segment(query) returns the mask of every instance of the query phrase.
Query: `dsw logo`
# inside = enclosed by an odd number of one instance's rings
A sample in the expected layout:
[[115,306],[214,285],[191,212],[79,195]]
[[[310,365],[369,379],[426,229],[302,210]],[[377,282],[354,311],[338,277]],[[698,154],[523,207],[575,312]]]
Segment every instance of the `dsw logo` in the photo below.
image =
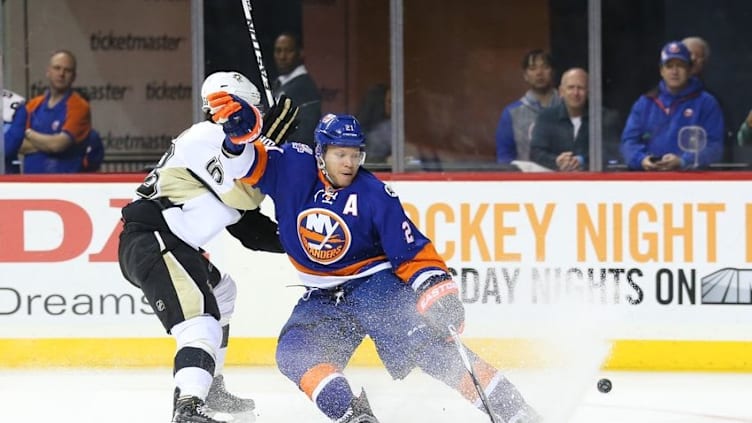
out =
[[[61,262],[74,259],[89,251],[88,262],[117,262],[118,237],[122,229],[122,225],[119,219],[108,222],[107,226],[94,228],[92,218],[87,210],[74,202],[57,199],[13,199],[0,201],[0,241],[2,245],[0,249],[0,263],[41,262]],[[30,232],[41,233],[45,232],[34,227],[34,219],[26,218],[32,216],[31,212],[41,212],[52,213],[59,218],[62,229],[62,238],[58,245],[44,250],[27,249]],[[95,229],[99,231],[108,231],[109,235],[103,245],[91,246]],[[131,200],[125,199],[110,199],[109,207],[120,209]]]

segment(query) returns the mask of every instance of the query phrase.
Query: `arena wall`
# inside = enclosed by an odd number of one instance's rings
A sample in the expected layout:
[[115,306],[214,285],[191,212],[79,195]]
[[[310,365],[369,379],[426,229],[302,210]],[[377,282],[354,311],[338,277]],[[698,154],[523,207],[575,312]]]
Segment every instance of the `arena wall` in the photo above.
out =
[[[731,172],[675,175],[601,174],[533,176],[522,174],[454,174],[386,175],[418,227],[431,237],[456,276],[467,312],[465,340],[497,366],[538,366],[562,339],[583,345],[594,340],[609,342],[610,351],[602,366],[607,369],[684,370],[752,370],[752,334],[752,203],[740,194],[748,191],[752,175]],[[0,366],[169,366],[174,347],[140,292],[121,277],[117,261],[120,208],[130,200],[141,175],[0,177]],[[207,248],[218,265],[238,282],[238,296],[227,363],[231,365],[273,365],[276,336],[302,291],[294,271],[285,256],[247,251],[230,234],[221,234]],[[379,365],[372,343],[366,341],[352,362],[357,365]],[[273,203],[267,199],[262,210],[273,214]]]

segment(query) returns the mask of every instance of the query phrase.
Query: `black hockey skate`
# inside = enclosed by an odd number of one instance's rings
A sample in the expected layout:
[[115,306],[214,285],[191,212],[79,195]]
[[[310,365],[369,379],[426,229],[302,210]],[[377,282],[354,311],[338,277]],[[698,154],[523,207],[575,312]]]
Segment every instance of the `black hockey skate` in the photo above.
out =
[[177,399],[173,416],[172,423],[221,423],[232,422],[233,418],[228,414],[218,413],[205,405],[204,401],[197,397],[192,396],[190,397],[181,397]]
[[362,390],[360,395],[352,400],[347,410],[343,416],[335,421],[335,423],[379,423],[372,412],[364,390]]
[[235,414],[252,412],[255,408],[255,402],[251,399],[239,397],[228,392],[225,387],[223,375],[217,375],[213,380],[208,394],[206,400],[206,405],[212,409],[221,412]]

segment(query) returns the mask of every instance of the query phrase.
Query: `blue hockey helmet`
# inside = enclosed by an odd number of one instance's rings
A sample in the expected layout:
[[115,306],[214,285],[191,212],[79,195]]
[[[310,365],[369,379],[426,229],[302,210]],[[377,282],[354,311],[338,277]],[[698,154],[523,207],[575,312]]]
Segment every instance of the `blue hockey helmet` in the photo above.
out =
[[314,136],[316,143],[317,156],[323,154],[323,147],[330,145],[349,147],[357,147],[361,149],[365,147],[363,132],[359,123],[354,116],[345,114],[332,114],[330,113],[321,118],[314,132]]
[[334,184],[334,182],[327,172],[324,154],[328,146],[351,147],[359,148],[360,152],[360,158],[359,165],[363,164],[365,160],[365,137],[358,121],[354,116],[346,114],[332,114],[331,113],[322,117],[317,126],[314,132],[315,144],[315,155],[318,167],[327,179]]

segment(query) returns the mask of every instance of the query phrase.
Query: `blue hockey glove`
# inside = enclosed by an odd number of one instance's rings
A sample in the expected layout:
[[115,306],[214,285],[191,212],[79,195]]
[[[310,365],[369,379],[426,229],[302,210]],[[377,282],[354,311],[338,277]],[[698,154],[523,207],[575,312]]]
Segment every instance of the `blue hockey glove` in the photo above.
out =
[[255,141],[261,135],[262,121],[259,110],[254,106],[249,104],[237,96],[221,91],[207,95],[207,99],[212,110],[216,110],[212,115],[212,120],[222,126],[225,133],[234,144],[243,144]]
[[461,333],[464,328],[465,312],[464,307],[459,298],[459,292],[458,287],[450,275],[433,276],[424,282],[416,291],[419,296],[417,303],[417,310],[426,320],[430,326],[443,334],[450,334],[448,329],[450,325],[456,328],[457,332]]

